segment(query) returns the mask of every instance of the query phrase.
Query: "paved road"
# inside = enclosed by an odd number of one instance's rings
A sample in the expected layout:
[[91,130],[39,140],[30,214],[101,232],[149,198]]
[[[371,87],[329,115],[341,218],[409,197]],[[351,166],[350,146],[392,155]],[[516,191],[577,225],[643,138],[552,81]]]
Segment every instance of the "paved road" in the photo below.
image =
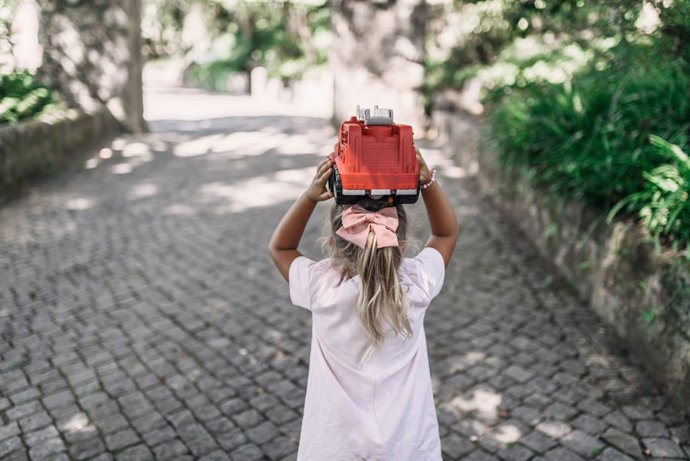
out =
[[[333,142],[334,133],[325,119],[308,113],[295,114],[278,103],[260,104],[246,98],[209,95],[189,90],[157,88],[146,93],[152,134],[122,138],[91,154],[82,171],[42,186],[0,211],[0,458],[10,460],[202,459],[207,460],[295,459],[307,373],[310,321],[307,313],[289,304],[287,286],[274,269],[265,249],[271,230],[310,177],[318,158]],[[429,162],[442,168],[442,181],[458,210],[463,232],[442,293],[426,316],[430,356],[445,459],[487,460],[686,459],[690,453],[687,421],[670,410],[621,353],[584,304],[578,303],[508,219],[474,192],[463,171],[436,150],[428,148]],[[306,234],[306,251],[316,258],[326,206],[322,204]],[[411,207],[413,233],[421,243],[426,236],[421,204]]]

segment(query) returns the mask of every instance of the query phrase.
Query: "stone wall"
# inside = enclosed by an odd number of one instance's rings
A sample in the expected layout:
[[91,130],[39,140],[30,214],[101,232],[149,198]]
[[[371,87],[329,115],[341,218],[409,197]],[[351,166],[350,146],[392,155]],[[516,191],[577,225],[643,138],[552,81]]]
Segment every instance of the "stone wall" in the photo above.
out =
[[87,112],[97,111],[100,106],[105,106],[125,130],[132,132],[146,131],[146,125],[143,116],[141,34],[141,0],[39,0],[39,40],[43,49],[43,61],[39,71],[39,78],[61,93],[72,107],[78,107]]
[[5,198],[18,192],[19,188],[32,178],[50,173],[75,154],[113,134],[116,126],[111,114],[104,106],[90,112],[71,110],[43,116],[38,119],[0,127],[0,198]]
[[[16,194],[21,186],[33,178],[52,172],[68,159],[93,144],[120,130],[135,132],[145,131],[147,127],[143,117],[141,34],[140,28],[141,0],[121,0],[114,2],[103,0],[28,0],[23,3],[22,21],[38,23],[38,40],[42,49],[37,51],[42,61],[37,71],[38,79],[54,89],[67,104],[70,109],[61,112],[52,111],[33,120],[0,127],[0,198],[6,198]],[[30,49],[27,56],[34,56]]]
[[330,63],[334,78],[334,120],[339,122],[354,115],[356,104],[372,108],[374,104],[393,109],[396,122],[409,124],[416,128],[426,126],[421,89],[425,78],[424,57],[424,46],[426,15],[426,9],[424,0],[374,1],[357,1],[335,0],[332,6],[332,18],[334,38],[330,56]]
[[682,267],[677,258],[655,252],[652,244],[646,241],[644,232],[634,223],[617,221],[609,225],[602,219],[602,213],[574,201],[548,196],[537,189],[523,176],[515,172],[503,172],[499,170],[495,152],[488,141],[490,134],[483,120],[441,105],[433,114],[433,122],[444,143],[468,172],[476,177],[482,191],[493,197],[494,201],[508,212],[547,258],[552,260],[574,287],[581,298],[586,301],[601,319],[612,326],[629,351],[637,356],[651,378],[690,413],[690,275],[687,266]]

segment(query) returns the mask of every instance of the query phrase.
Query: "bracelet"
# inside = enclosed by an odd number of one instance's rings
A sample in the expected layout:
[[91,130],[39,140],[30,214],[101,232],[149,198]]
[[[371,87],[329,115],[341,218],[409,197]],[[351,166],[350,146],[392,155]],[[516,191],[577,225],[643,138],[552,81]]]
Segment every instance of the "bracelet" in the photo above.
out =
[[426,183],[420,184],[420,188],[422,189],[426,189],[432,185],[436,180],[436,170],[435,168],[431,170],[431,174],[429,179]]

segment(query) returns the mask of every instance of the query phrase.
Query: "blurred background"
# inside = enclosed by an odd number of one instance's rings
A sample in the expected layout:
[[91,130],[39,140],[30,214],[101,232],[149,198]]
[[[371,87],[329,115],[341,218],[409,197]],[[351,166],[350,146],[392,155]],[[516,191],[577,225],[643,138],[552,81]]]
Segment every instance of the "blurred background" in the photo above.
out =
[[337,122],[351,115],[356,104],[394,107],[397,121],[412,124],[418,137],[426,134],[434,110],[450,108],[489,119],[502,161],[510,168],[524,166],[532,169],[539,184],[606,210],[638,214],[651,232],[679,248],[686,245],[690,236],[686,153],[690,121],[689,76],[690,2],[683,0],[521,0],[389,0],[363,1],[129,0],[118,2],[67,0],[4,0],[0,1],[0,123],[8,124],[77,106],[89,110],[103,103],[126,131],[145,131],[141,70],[153,85],[161,79],[208,90],[309,107]]

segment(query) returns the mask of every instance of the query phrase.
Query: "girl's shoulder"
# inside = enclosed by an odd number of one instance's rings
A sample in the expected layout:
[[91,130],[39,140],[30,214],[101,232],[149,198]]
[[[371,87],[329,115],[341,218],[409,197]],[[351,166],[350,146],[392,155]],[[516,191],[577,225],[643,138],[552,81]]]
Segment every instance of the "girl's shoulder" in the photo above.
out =
[[439,251],[431,247],[426,247],[415,256],[410,258],[404,258],[401,267],[400,273],[403,283],[407,282],[419,288],[430,298],[435,297],[441,290],[445,276],[445,265],[443,257]]
[[402,267],[405,271],[426,270],[430,270],[436,272],[445,272],[445,265],[443,257],[439,251],[432,247],[425,247],[413,257],[407,257],[403,258]]
[[288,281],[290,289],[290,294],[293,304],[310,309],[314,299],[318,298],[320,293],[330,288],[337,286],[343,281],[342,272],[333,262],[330,258],[319,260],[313,260],[305,256],[299,256],[290,264]]
[[319,260],[314,260],[302,255],[295,259],[290,266],[288,282],[291,284],[298,284],[304,287],[312,288],[323,281],[338,281],[343,280],[343,276],[341,268],[336,265],[332,258],[326,258]]

